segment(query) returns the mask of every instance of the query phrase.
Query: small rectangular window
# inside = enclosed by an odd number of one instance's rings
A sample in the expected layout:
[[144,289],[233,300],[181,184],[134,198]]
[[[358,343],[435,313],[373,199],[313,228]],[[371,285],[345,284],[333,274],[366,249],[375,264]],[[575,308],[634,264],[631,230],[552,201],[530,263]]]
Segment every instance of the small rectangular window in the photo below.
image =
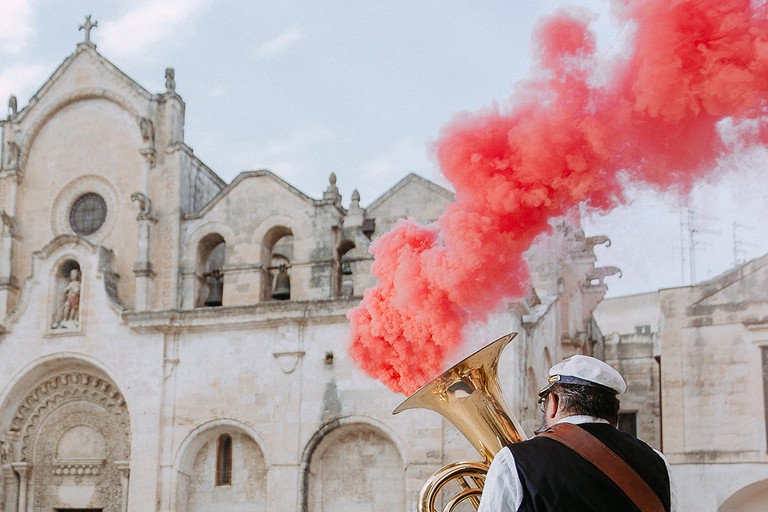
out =
[[232,440],[231,436],[227,434],[223,434],[218,438],[217,445],[216,486],[231,485],[232,479]]
[[644,325],[639,325],[635,326],[635,333],[638,334],[650,334],[651,332],[651,326],[648,324],[642,324]]
[[632,434],[633,436],[637,436],[637,412],[620,412],[618,418],[618,429],[625,432]]

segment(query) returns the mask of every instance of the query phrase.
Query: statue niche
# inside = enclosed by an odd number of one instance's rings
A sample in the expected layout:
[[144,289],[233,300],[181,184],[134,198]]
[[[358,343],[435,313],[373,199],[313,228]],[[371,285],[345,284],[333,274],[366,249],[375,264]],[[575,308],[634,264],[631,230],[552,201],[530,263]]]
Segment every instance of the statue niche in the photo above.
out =
[[62,264],[57,274],[54,290],[54,310],[51,329],[79,329],[80,304],[81,284],[81,274],[79,264],[73,260],[68,260]]

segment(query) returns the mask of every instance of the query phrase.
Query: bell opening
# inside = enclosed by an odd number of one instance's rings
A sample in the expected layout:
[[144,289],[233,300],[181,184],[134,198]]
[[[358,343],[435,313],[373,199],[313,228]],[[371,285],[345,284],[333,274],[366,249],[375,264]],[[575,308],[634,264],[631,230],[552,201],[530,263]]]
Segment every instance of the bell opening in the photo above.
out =
[[208,296],[204,302],[204,306],[209,307],[217,307],[222,306],[223,294],[223,275],[220,270],[216,269],[206,276],[206,280],[208,284]]
[[291,291],[290,284],[290,279],[286,265],[280,265],[278,272],[275,278],[275,283],[271,297],[276,300],[289,300]]

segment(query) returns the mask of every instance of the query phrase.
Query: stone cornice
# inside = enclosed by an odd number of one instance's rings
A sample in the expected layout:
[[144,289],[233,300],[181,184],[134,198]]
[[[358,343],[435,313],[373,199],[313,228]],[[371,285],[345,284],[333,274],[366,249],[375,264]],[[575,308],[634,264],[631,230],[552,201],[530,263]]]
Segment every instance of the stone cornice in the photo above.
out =
[[141,333],[160,333],[205,332],[227,330],[241,330],[283,325],[287,323],[302,323],[325,324],[346,322],[346,313],[358,304],[359,296],[348,299],[297,301],[270,301],[244,306],[205,307],[182,311],[178,310],[147,311],[143,312],[127,311],[121,316],[127,326]]

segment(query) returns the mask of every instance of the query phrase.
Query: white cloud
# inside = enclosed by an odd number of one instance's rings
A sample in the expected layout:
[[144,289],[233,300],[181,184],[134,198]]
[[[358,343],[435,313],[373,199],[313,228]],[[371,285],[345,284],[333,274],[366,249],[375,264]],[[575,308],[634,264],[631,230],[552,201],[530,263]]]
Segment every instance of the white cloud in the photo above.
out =
[[[5,102],[12,93],[18,97],[18,107],[21,108],[26,103],[25,98],[32,95],[34,87],[40,86],[45,79],[50,70],[49,66],[39,65],[15,65],[0,70],[0,101],[7,105]],[[5,106],[1,113],[5,114]]]
[[260,58],[266,58],[273,57],[285,51],[291,46],[298,42],[302,37],[302,33],[300,28],[294,27],[271,39],[260,45],[254,52],[255,57]]
[[195,12],[206,4],[205,0],[170,0],[162,2],[150,2],[127,13],[117,20],[110,22],[105,22],[99,36],[99,45],[110,57],[120,57],[129,58],[144,54],[152,46],[173,36],[175,30],[184,26]]
[[14,55],[20,53],[25,47],[27,42],[33,34],[32,23],[32,11],[31,0],[0,0],[0,12],[3,14],[0,17],[0,52]]

